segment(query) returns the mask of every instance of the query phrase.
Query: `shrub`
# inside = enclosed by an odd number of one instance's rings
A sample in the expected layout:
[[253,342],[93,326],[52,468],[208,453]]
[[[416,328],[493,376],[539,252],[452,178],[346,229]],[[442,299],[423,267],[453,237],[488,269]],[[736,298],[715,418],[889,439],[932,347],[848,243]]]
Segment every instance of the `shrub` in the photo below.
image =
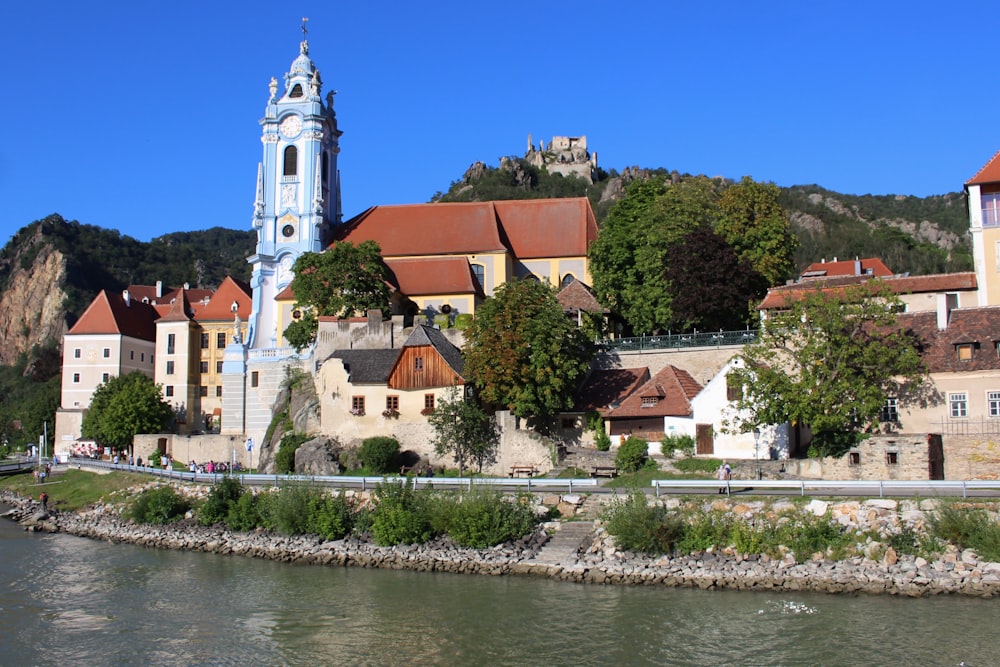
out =
[[689,457],[693,456],[695,448],[695,441],[692,436],[685,434],[665,436],[661,442],[661,454],[669,458],[673,458],[676,451],[680,451],[684,457]]
[[319,535],[325,539],[332,540],[342,539],[350,533],[353,526],[354,504],[346,496],[343,490],[335,495],[324,493],[314,495],[310,500],[309,533]]
[[305,534],[309,532],[309,514],[312,498],[319,492],[304,485],[289,485],[281,487],[268,501],[268,521],[275,530],[290,535]]
[[629,437],[626,441],[621,444],[615,458],[615,464],[622,472],[635,472],[642,468],[647,458],[648,443],[645,439],[636,437]]
[[384,546],[400,544],[420,544],[426,542],[433,535],[433,531],[428,511],[423,497],[406,483],[387,482],[377,485],[375,490],[376,506],[372,523],[372,533],[377,544]]
[[219,482],[214,484],[206,501],[198,511],[197,522],[202,525],[211,525],[226,521],[232,505],[236,503],[244,493],[244,488],[235,477],[226,476]]
[[929,523],[933,536],[940,540],[953,544],[962,549],[974,549],[982,559],[990,561],[1000,561],[1000,524],[992,520],[985,509],[963,507],[954,503],[944,503],[929,516]]
[[191,505],[170,486],[161,486],[156,488],[145,490],[136,497],[128,513],[128,517],[139,523],[156,524],[165,524],[173,521],[183,516]]
[[275,456],[275,468],[277,473],[282,474],[289,474],[294,472],[295,460],[295,453],[300,446],[305,442],[310,439],[310,436],[304,434],[288,433],[281,438],[278,451]]
[[668,554],[684,533],[684,521],[677,516],[670,514],[666,508],[656,505],[650,505],[644,493],[636,490],[623,499],[615,498],[602,513],[601,517],[609,534],[614,535],[618,548],[654,555]]
[[595,432],[595,446],[598,451],[609,451],[611,446],[610,436],[602,429]]
[[454,321],[454,327],[457,329],[464,330],[469,328],[472,324],[474,319],[472,314],[468,313],[461,313],[456,315]]
[[249,492],[242,494],[236,502],[231,505],[225,520],[227,527],[235,531],[247,532],[255,529],[265,524],[260,510],[261,504],[258,498],[262,497]]
[[532,531],[536,523],[535,514],[530,505],[528,497],[509,498],[497,489],[485,490],[473,490],[467,494],[457,503],[447,531],[454,541],[461,546],[476,548],[485,548],[523,537]]
[[400,450],[400,444],[394,437],[386,436],[377,436],[364,439],[359,452],[362,465],[374,474],[383,474],[395,470],[397,460]]

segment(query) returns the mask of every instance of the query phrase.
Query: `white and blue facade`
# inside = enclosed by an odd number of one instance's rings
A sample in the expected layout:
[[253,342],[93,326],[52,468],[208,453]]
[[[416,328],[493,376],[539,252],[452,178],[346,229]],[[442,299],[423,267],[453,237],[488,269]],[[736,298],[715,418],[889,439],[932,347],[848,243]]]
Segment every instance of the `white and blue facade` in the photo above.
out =
[[261,124],[262,130],[263,159],[258,168],[252,224],[257,233],[256,253],[247,260],[252,264],[253,303],[246,344],[253,349],[271,349],[281,346],[282,335],[277,329],[278,315],[274,298],[292,282],[294,261],[305,252],[321,252],[330,242],[333,230],[342,220],[339,171],[337,165],[340,133],[333,107],[334,91],[327,92],[324,102],[320,74],[308,54],[308,41],[301,41],[299,54],[284,77],[284,91],[279,97],[277,80],[272,78],[269,87],[269,98]]

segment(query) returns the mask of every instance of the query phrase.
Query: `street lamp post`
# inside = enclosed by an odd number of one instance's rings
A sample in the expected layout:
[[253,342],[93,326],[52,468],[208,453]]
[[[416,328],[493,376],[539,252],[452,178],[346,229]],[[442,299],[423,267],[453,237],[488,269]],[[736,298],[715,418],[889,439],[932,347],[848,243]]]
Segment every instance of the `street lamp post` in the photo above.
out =
[[762,473],[759,461],[759,448],[761,431],[759,427],[755,427],[753,430],[754,440],[755,438],[754,447],[755,473],[758,480],[762,479]]

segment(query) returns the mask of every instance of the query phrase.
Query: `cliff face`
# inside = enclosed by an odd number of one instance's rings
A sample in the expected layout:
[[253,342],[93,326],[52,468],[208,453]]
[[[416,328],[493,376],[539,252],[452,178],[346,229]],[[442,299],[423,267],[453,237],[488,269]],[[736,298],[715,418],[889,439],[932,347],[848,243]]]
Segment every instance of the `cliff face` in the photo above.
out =
[[50,245],[39,240],[37,245],[23,246],[18,255],[14,257],[5,287],[0,293],[0,338],[4,343],[0,348],[0,364],[9,365],[14,364],[19,355],[37,345],[44,346],[53,342],[58,345],[67,329],[64,309],[66,268],[66,262],[63,254]]

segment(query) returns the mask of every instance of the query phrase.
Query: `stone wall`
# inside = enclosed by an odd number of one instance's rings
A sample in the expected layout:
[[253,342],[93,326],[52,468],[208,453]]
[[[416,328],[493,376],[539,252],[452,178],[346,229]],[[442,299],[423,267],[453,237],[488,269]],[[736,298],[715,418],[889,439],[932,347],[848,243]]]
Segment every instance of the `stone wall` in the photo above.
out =
[[[150,435],[137,435],[134,439],[134,455],[148,461],[150,455],[162,448],[173,460],[186,463],[192,460],[202,464],[211,461],[232,463],[235,451],[236,460],[246,468],[251,467],[251,453],[246,451],[245,442],[241,435],[228,435],[216,434],[194,435],[154,434]],[[259,450],[255,448],[253,454],[255,467],[258,461]]]
[[652,376],[667,366],[672,365],[690,373],[701,385],[705,385],[720,372],[727,362],[742,351],[742,346],[687,348],[629,352],[610,351],[597,355],[593,365],[595,369],[635,368],[648,367]]
[[975,435],[943,435],[945,479],[953,480],[1000,480],[1000,436],[985,434]]

